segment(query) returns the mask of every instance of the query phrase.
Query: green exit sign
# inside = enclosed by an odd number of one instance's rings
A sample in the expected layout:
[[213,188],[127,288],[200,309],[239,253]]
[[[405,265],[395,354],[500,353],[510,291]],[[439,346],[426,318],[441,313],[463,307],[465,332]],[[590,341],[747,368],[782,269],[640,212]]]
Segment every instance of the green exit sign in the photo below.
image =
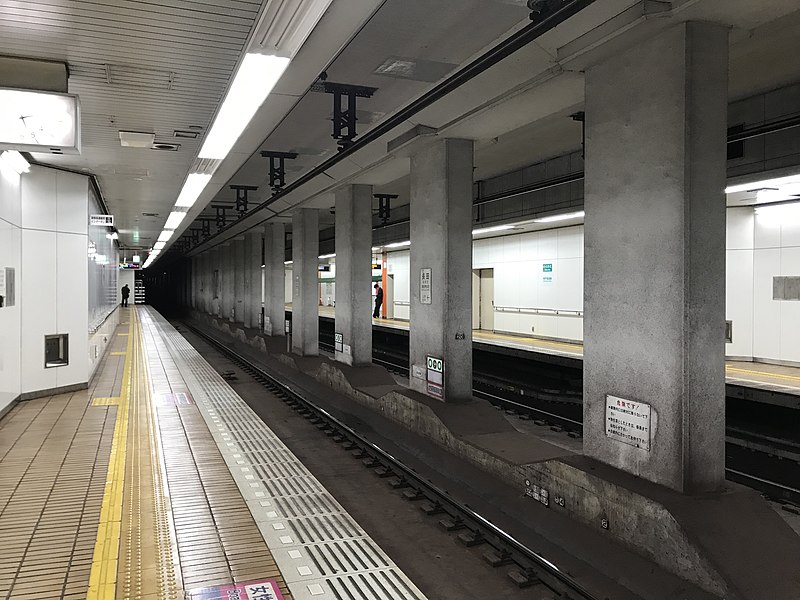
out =
[[543,266],[543,272],[551,272],[553,271],[553,267],[552,263],[544,263]]

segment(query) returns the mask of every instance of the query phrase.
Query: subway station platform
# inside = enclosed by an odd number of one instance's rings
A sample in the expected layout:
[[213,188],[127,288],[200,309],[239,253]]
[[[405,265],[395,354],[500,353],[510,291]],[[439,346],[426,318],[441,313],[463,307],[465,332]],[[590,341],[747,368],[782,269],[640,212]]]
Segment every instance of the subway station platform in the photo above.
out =
[[311,473],[184,338],[151,308],[125,308],[111,347],[88,390],[20,402],[0,421],[0,598],[169,598],[312,599],[366,597],[418,599],[425,597]]
[[[726,383],[742,387],[786,394],[800,396],[800,367],[754,362],[727,360],[726,365]],[[482,330],[473,330],[473,343],[491,347],[501,347],[527,353],[551,355],[581,361],[583,356],[583,345],[578,343]],[[379,318],[373,320],[373,327],[409,331],[409,321]],[[319,317],[333,319],[335,315],[335,308],[330,306],[319,306]],[[291,312],[291,304],[286,304],[286,310]]]

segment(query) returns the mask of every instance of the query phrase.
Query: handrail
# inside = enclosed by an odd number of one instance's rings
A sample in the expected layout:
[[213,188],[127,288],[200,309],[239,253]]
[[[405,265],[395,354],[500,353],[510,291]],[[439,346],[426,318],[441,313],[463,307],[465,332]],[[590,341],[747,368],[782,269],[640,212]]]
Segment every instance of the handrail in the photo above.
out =
[[499,312],[525,314],[536,314],[552,316],[583,317],[583,311],[570,311],[566,310],[528,307],[515,307],[493,306],[494,312]]

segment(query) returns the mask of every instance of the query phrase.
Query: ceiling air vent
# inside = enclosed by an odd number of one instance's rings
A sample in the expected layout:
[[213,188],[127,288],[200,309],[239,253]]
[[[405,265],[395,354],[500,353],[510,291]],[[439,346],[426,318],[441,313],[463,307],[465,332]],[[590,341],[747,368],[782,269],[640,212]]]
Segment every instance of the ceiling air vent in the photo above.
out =
[[166,143],[161,142],[157,142],[151,145],[151,149],[155,150],[168,151],[176,151],[180,148],[180,144]]
[[158,217],[159,215],[159,213],[144,212],[143,211],[142,216],[149,217]]
[[199,134],[197,131],[189,131],[175,130],[173,133],[173,137],[177,138],[181,138],[196,139]]

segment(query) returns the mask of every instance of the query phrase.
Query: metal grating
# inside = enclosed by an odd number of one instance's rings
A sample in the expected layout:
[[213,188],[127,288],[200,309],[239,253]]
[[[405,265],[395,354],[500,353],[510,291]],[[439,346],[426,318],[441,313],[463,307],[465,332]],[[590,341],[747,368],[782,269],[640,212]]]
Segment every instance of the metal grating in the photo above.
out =
[[190,392],[217,444],[294,597],[300,599],[312,598],[344,600],[366,599],[397,600],[423,600],[424,596],[269,428],[211,367],[194,348],[157,313],[149,308],[142,308],[141,317],[157,355],[150,359],[166,366],[159,378],[154,375],[153,386],[161,393]]

